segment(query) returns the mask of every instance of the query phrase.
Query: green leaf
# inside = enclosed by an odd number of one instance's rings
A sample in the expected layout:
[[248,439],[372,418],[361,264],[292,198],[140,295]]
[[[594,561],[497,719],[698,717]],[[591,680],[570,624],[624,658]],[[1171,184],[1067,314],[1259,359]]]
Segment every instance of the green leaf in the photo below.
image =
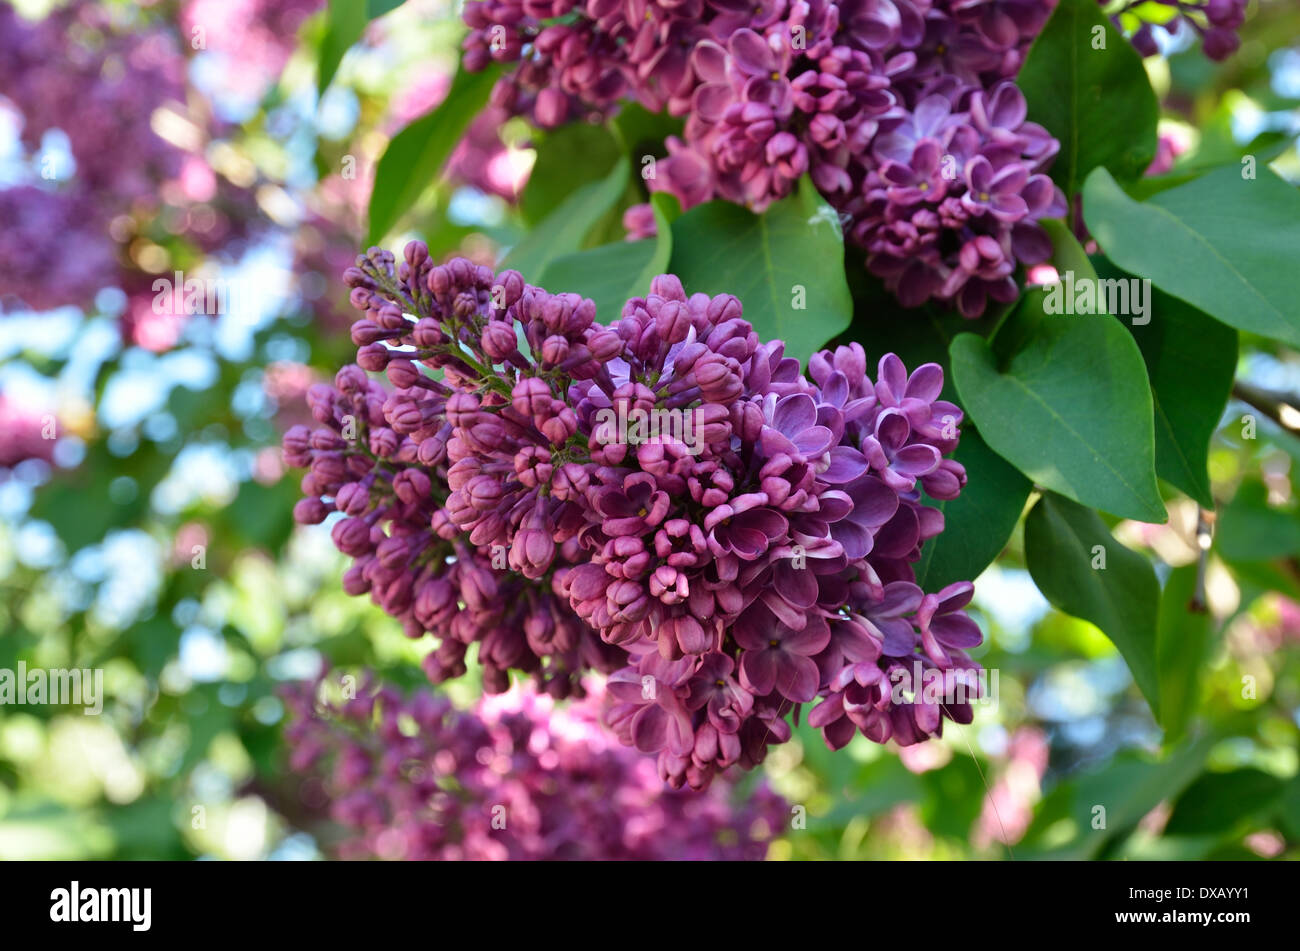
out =
[[520,213],[528,226],[534,226],[546,218],[574,191],[576,183],[590,182],[606,176],[622,154],[615,137],[606,126],[577,122],[562,126],[541,136],[535,147],[536,159],[520,198]]
[[1095,512],[1048,492],[1032,507],[1025,524],[1025,557],[1032,579],[1047,599],[1061,611],[1096,625],[1118,648],[1153,711],[1160,712],[1156,660],[1156,631],[1160,586],[1149,560],[1118,543]]
[[617,321],[627,300],[645,295],[653,278],[667,271],[672,247],[671,230],[663,209],[676,204],[676,198],[662,193],[655,195],[652,205],[655,211],[657,234],[655,238],[633,242],[623,241],[555,258],[546,265],[539,283],[553,292],[577,293],[592,300],[596,305],[596,320],[606,325]]
[[394,227],[403,215],[435,180],[469,124],[487,100],[498,73],[496,66],[477,73],[458,72],[444,101],[435,110],[411,123],[393,138],[377,164],[374,187],[369,204],[369,245],[378,244]]
[[966,467],[968,482],[957,499],[931,503],[944,513],[944,532],[922,545],[921,559],[914,566],[917,584],[928,590],[936,590],[956,581],[975,579],[1001,552],[1016,525],[1032,486],[1018,471],[989,448],[974,429],[968,428],[962,433],[954,458]]
[[[1110,22],[1094,0],[1062,0],[1033,44],[1016,81],[1027,99],[1029,119],[1042,125],[1061,142],[1060,152],[1051,169],[1051,176],[1069,196],[1075,194],[1090,171],[1099,166],[1109,168],[1120,181],[1138,179],[1154,158],[1159,107],[1139,55]],[[1094,46],[1104,40],[1104,49]]]
[[673,252],[671,269],[682,281],[688,293],[735,294],[744,305],[744,315],[764,341],[779,338],[786,342],[786,355],[804,360],[850,324],[853,306],[843,269],[843,246],[838,217],[805,176],[796,192],[759,215],[739,206],[716,200],[687,211],[673,225]]
[[1190,564],[1173,570],[1161,595],[1158,619],[1156,652],[1160,697],[1159,721],[1165,732],[1165,743],[1171,743],[1182,737],[1199,702],[1200,678],[1213,626],[1211,615],[1202,607],[1194,607],[1198,571],[1196,564]]
[[[988,446],[1035,482],[1076,501],[1122,516],[1159,523],[1167,519],[1155,479],[1153,416],[1150,390],[1140,353],[1131,336],[1110,316],[1047,316],[1042,313],[1043,291],[1030,292],[1021,308],[1032,327],[1022,350],[1011,355],[1002,369],[990,343],[973,333],[958,334],[949,348],[953,375],[963,408],[971,415]],[[996,340],[1000,342],[1014,327],[1004,327]]]
[[626,187],[629,166],[626,157],[620,157],[604,178],[582,185],[574,191],[540,223],[514,246],[499,265],[499,269],[517,269],[530,284],[539,284],[543,273],[552,260],[579,250],[583,240],[605,213],[616,203]]
[[1233,829],[1244,820],[1272,808],[1283,792],[1284,780],[1254,768],[1243,768],[1226,772],[1206,772],[1188,786],[1175,803],[1164,831],[1166,835],[1206,835],[1223,834]]
[[345,54],[361,37],[368,22],[368,6],[353,0],[328,0],[327,25],[319,54],[317,87],[318,97],[322,97],[332,81]]
[[[1182,301],[1147,285],[1149,309],[1144,323],[1124,319],[1140,349],[1151,381],[1155,419],[1156,474],[1207,508],[1215,507],[1207,466],[1210,440],[1222,417],[1232,386],[1237,360],[1237,332]],[[1102,258],[1097,272],[1105,279],[1132,279]]]
[[[1141,818],[1163,801],[1178,795],[1200,771],[1214,741],[1214,737],[1203,737],[1178,749],[1160,761],[1123,753],[1100,770],[1082,774],[1056,787],[1045,797],[1024,840],[1025,850],[1018,852],[1019,857],[1061,859],[1087,859],[1097,857],[1112,841],[1132,830]],[[1064,842],[1056,841],[1058,829],[1074,833]]]
[[1143,203],[1131,199],[1105,170],[1093,171],[1084,186],[1084,214],[1090,230],[1109,259],[1124,270],[1151,279],[1155,285],[1228,325],[1300,346],[1300,308],[1295,303],[1300,290],[1295,258],[1300,242],[1300,192],[1263,167],[1255,179],[1244,179],[1239,166],[1229,166],[1155,195]]
[[1242,483],[1233,499],[1220,511],[1216,535],[1216,548],[1223,557],[1232,562],[1257,562],[1300,555],[1300,519],[1294,507],[1284,509],[1270,505],[1268,501],[1268,490],[1261,481],[1249,480]]
[[394,10],[403,4],[406,0],[366,0],[366,11],[367,17],[371,20],[376,19]]

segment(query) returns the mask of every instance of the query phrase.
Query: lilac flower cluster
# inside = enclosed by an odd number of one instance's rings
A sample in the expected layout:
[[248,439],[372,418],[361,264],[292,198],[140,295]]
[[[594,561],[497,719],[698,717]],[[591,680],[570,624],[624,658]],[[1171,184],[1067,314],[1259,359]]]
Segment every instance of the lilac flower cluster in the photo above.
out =
[[674,3],[559,0],[551,3],[486,0],[467,4],[466,68],[477,69],[492,60],[520,62],[496,89],[496,104],[528,112],[543,126],[554,125],[592,107],[608,110],[625,96],[687,119],[682,139],[671,138],[648,186],[675,194],[686,208],[717,196],[760,210],[787,194],[805,173],[846,219],[848,238],[866,250],[868,265],[908,307],[936,299],[977,317],[990,300],[1014,300],[1016,266],[1040,263],[1051,251],[1038,219],[1064,214],[1064,198],[1043,173],[1059,147],[1043,128],[1026,121],[1025,100],[1010,81],[1052,7],[1046,0],[763,0],[757,4],[715,0]]
[[[1017,297],[1016,269],[1046,261],[1052,249],[1038,221],[1066,213],[1065,197],[1044,173],[1060,146],[1042,127],[1026,120],[1026,101],[1011,82],[1055,5],[1052,0],[473,0],[466,4],[465,66],[475,71],[494,61],[519,64],[494,89],[494,104],[549,127],[591,112],[609,112],[624,98],[687,119],[682,138],[670,138],[648,187],[674,194],[685,208],[718,197],[761,210],[787,194],[805,173],[845,219],[848,239],[865,250],[867,265],[908,308],[935,300],[976,318],[991,301],[1008,302]],[[1245,0],[1175,4],[1190,24],[1204,35],[1206,52],[1219,59],[1234,48]],[[653,217],[639,207],[627,217],[633,239],[653,232]],[[1149,26],[1134,36],[1140,48],[1152,45]]]
[[393,689],[361,690],[355,699],[330,703],[319,682],[290,689],[285,696],[292,720],[286,729],[292,771],[310,776],[302,792],[309,805],[328,803],[331,817],[348,831],[336,850],[342,858],[426,860],[760,860],[790,814],[786,802],[762,784],[740,802],[723,782],[702,796],[663,789],[649,761],[620,745],[599,723],[599,693],[561,709],[548,697],[519,688],[481,700],[471,712],[456,712],[446,699],[424,690],[407,699]]
[[[73,0],[37,20],[25,20],[9,4],[0,5],[0,111],[14,113],[30,167],[30,177],[0,190],[5,234],[0,236],[0,297],[15,297],[28,307],[41,310],[67,305],[86,306],[100,288],[140,282],[145,272],[131,256],[132,245],[161,243],[179,235],[206,253],[241,235],[242,223],[255,214],[252,195],[219,178],[200,156],[159,135],[159,110],[171,111],[177,127],[207,135],[202,115],[188,116],[184,55],[171,29],[164,22],[85,0]],[[55,130],[65,136],[72,163],[66,163],[61,152],[41,153]]]
[[[508,667],[530,672],[550,694],[564,696],[588,667],[611,673],[609,723],[626,742],[657,756],[662,777],[674,786],[704,787],[719,770],[761,762],[768,745],[790,738],[786,715],[821,697],[812,717],[833,747],[845,745],[856,729],[877,742],[914,743],[941,732],[943,716],[969,722],[969,707],[924,703],[910,681],[915,670],[978,670],[964,651],[980,642],[979,628],[962,612],[973,587],[964,582],[927,596],[915,584],[911,564],[943,526],[943,514],[925,501],[955,499],[967,478],[962,465],[944,457],[956,448],[962,412],[939,398],[944,376],[935,363],[908,372],[893,354],[882,358],[873,384],[859,344],[813,355],[807,380],[780,341],[760,342],[735,296],[686,295],[677,277],[662,275],[607,328],[595,323],[592,301],[526,285],[517,272],[496,273],[460,259],[435,267],[422,243],[412,242],[400,261],[374,248],[344,275],[362,317],[352,327],[358,362],[309,394],[318,429],[297,426],[284,437],[286,462],[308,468],[296,517],[312,524],[341,511],[331,530],[337,547],[356,561],[343,580],[350,594],[367,592],[413,636],[429,631],[443,641],[426,666],[434,681],[462,673],[466,648],[475,641],[489,691],[505,688]],[[670,431],[640,431],[627,420],[663,422]],[[386,371],[391,392],[363,371]]]

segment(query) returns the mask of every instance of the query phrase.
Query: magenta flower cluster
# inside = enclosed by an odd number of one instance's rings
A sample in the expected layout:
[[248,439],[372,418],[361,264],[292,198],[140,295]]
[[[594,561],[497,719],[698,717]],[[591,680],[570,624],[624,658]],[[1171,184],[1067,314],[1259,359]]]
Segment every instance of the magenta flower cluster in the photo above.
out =
[[[27,20],[7,4],[0,4],[0,112],[14,114],[28,166],[27,179],[0,189],[0,298],[14,298],[36,311],[67,305],[86,306],[103,287],[148,288],[153,275],[145,275],[127,252],[138,237],[160,243],[178,235],[207,253],[240,236],[256,210],[250,194],[216,175],[197,151],[203,141],[185,149],[160,135],[160,110],[171,110],[183,131],[214,132],[206,107],[188,108],[185,56],[173,26],[145,11],[112,8],[86,0],[72,0],[37,20]],[[66,151],[47,148],[55,131],[66,138]]]
[[[442,640],[425,665],[435,682],[464,672],[466,648],[475,642],[488,690],[504,690],[510,667],[530,673],[549,694],[564,697],[588,668],[611,674],[609,723],[625,742],[655,756],[668,783],[701,787],[732,764],[750,768],[791,735],[787,717],[822,697],[813,714],[831,746],[843,746],[857,729],[876,742],[916,743],[941,731],[944,716],[968,723],[968,706],[927,704],[909,686],[913,670],[977,670],[965,651],[981,642],[979,630],[962,610],[973,592],[968,582],[926,596],[916,585],[911,565],[943,526],[943,513],[926,501],[955,499],[965,482],[965,469],[952,459],[963,413],[939,398],[944,376],[935,363],[908,373],[897,356],[885,355],[872,382],[859,344],[812,356],[807,380],[780,341],[761,342],[734,296],[690,295],[671,274],[654,278],[646,296],[629,300],[611,327],[597,325],[592,301],[526,285],[517,271],[498,274],[460,259],[435,267],[422,243],[412,242],[401,260],[374,248],[344,276],[362,316],[352,327],[358,362],[308,394],[319,428],[294,427],[284,439],[286,462],[307,469],[297,519],[315,524],[340,511],[331,531],[337,547],[355,560],[343,581],[350,594],[368,593],[414,637],[428,631]],[[386,371],[391,391],[364,372]]]
[[[866,251],[866,264],[908,308],[933,300],[977,318],[991,301],[1010,302],[1018,295],[1015,270],[1047,260],[1052,248],[1038,221],[1066,213],[1065,197],[1045,174],[1060,144],[1027,116],[1024,98],[1012,83],[1030,44],[1056,5],[1051,0],[476,0],[466,3],[465,66],[476,71],[493,62],[518,63],[494,89],[494,103],[549,127],[593,112],[609,111],[626,98],[686,120],[682,138],[672,137],[647,186],[674,194],[685,208],[719,197],[760,210],[789,193],[805,173],[843,217],[847,238]],[[1234,49],[1245,0],[1176,4],[1216,58]],[[638,206],[625,219],[632,239],[653,233],[653,216]],[[1146,26],[1135,38],[1140,47],[1153,44]]]
[[346,859],[462,860],[761,860],[791,814],[787,803],[762,783],[741,799],[729,785],[719,782],[706,795],[664,790],[649,762],[618,743],[599,723],[599,691],[582,701],[558,708],[550,698],[521,688],[480,700],[472,711],[454,711],[449,701],[426,690],[406,698],[393,688],[362,688],[354,699],[330,701],[321,681],[296,686],[285,693],[291,719],[286,731],[292,772],[308,776],[301,792],[308,807],[325,807],[347,835],[332,851]]
[[[1052,249],[1037,221],[1065,213],[1064,197],[1044,173],[1059,146],[1042,127],[1026,121],[1025,100],[1010,81],[1052,6],[1043,0],[797,0],[655,2],[486,0],[467,4],[466,67],[477,70],[492,60],[520,62],[498,87],[496,101],[530,113],[543,126],[554,125],[593,107],[607,110],[625,97],[687,119],[682,138],[671,138],[648,187],[673,193],[686,207],[717,197],[761,210],[788,194],[805,173],[845,219],[847,237],[866,251],[867,265],[910,308],[935,299],[977,317],[991,300],[1010,301],[1016,297],[1015,268],[1044,261]],[[633,227],[651,221],[633,211]]]

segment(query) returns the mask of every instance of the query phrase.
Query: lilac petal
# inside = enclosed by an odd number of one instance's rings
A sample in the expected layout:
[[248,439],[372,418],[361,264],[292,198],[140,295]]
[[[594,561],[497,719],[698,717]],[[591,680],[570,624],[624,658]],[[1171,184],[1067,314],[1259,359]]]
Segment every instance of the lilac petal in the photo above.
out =
[[892,468],[896,471],[909,476],[918,477],[929,473],[937,469],[942,458],[939,451],[936,447],[926,444],[917,444],[903,447],[894,455]]
[[875,540],[875,555],[886,558],[898,558],[908,556],[916,546],[919,539],[919,523],[915,512],[908,506],[901,507],[892,519],[877,532]]
[[842,698],[841,694],[832,694],[821,703],[809,711],[807,722],[813,728],[820,729],[829,725],[842,718],[844,713]]
[[871,552],[874,542],[874,533],[868,528],[846,519],[835,524],[832,529],[832,536],[842,547],[847,558],[851,560],[857,560],[865,557]]
[[993,178],[993,171],[991,163],[982,154],[968,161],[965,168],[967,184],[973,193],[986,193],[990,191],[990,184]]
[[754,508],[737,515],[733,521],[733,526],[738,526],[748,530],[759,532],[764,535],[765,540],[775,540],[785,534],[788,529],[788,520],[778,512],[769,508]]
[[668,714],[656,703],[646,706],[634,716],[631,729],[634,746],[643,753],[658,753],[668,745]]
[[808,657],[787,654],[781,658],[776,671],[775,688],[787,699],[797,703],[809,702],[816,698],[820,677],[820,673],[815,663]]
[[969,581],[959,581],[946,586],[937,593],[939,604],[938,613],[947,613],[959,610],[967,605],[972,600],[974,592],[974,584]]
[[905,366],[896,354],[888,353],[879,361],[877,389],[884,388],[888,396],[888,400],[882,393],[881,400],[889,405],[896,405],[902,398],[906,390],[907,380],[907,374]]
[[801,454],[808,459],[814,459],[824,454],[830,447],[833,441],[833,435],[830,429],[819,425],[809,427],[795,437],[794,444]]
[[785,396],[777,402],[773,415],[773,426],[784,435],[793,439],[802,431],[816,424],[816,404],[808,394],[800,393]]
[[808,623],[808,615],[790,605],[775,591],[767,589],[760,596],[760,600],[779,621],[793,631],[802,630]]
[[[889,409],[882,413],[877,420],[875,430],[876,438],[886,450],[897,450],[904,446],[911,433],[911,427],[906,415],[896,409]],[[901,398],[903,389],[897,391]]]
[[819,474],[818,478],[828,484],[837,485],[849,483],[862,476],[868,469],[867,461],[859,451],[847,446],[840,446],[830,449],[830,465],[827,470]]
[[831,635],[829,625],[824,617],[815,614],[802,630],[784,633],[781,638],[781,649],[786,652],[811,657],[822,651],[830,643]]
[[912,122],[918,138],[936,136],[951,113],[951,105],[947,98],[941,95],[931,95],[920,101],[914,110]]
[[835,640],[846,659],[855,663],[873,663],[882,655],[881,641],[874,639],[865,627],[853,621],[842,621],[837,624]]
[[1028,207],[1024,200],[1019,195],[995,194],[989,203],[989,207],[994,215],[1000,220],[1010,222],[1016,222],[1028,216]]
[[913,583],[902,581],[895,581],[886,585],[884,591],[884,599],[879,603],[871,606],[870,612],[875,617],[897,617],[903,614],[914,612],[920,605],[923,593],[920,587]]
[[745,611],[737,620],[733,626],[732,633],[737,643],[746,650],[759,650],[767,647],[776,626],[776,621],[771,612],[759,603]]
[[726,71],[727,53],[718,43],[708,40],[702,40],[696,44],[691,60],[696,75],[701,82],[707,84],[717,83],[724,84],[727,80]]
[[849,388],[847,379],[843,373],[837,370],[828,377],[822,389],[822,393],[824,400],[838,407],[843,407],[848,399],[849,393]]
[[819,589],[816,576],[806,565],[801,568],[794,567],[791,558],[779,560],[775,566],[773,583],[775,588],[785,601],[796,607],[804,609],[810,608],[816,603]]
[[737,66],[748,76],[769,75],[776,71],[777,63],[772,50],[758,33],[746,28],[734,32],[728,41],[728,47]]
[[882,640],[882,651],[885,656],[894,657],[905,657],[914,653],[916,645],[916,632],[911,623],[896,619],[883,619],[882,623],[874,625],[880,633]]
[[777,652],[770,649],[748,650],[742,653],[740,659],[741,683],[757,695],[765,695],[772,692],[777,676],[778,659]]
[[854,507],[849,519],[856,524],[863,526],[880,526],[892,518],[899,506],[899,496],[879,479],[872,475],[853,485],[849,492]]
[[908,381],[905,392],[906,397],[918,400],[925,403],[930,403],[938,398],[942,390],[944,379],[942,367],[936,363],[927,363],[917,368],[911,375]]
[[977,624],[965,614],[947,614],[934,618],[931,622],[930,627],[936,639],[945,646],[956,648],[969,648],[977,646],[982,642],[982,635]]
[[827,490],[821,494],[819,501],[820,505],[818,512],[820,519],[828,523],[838,522],[852,512],[854,508],[854,502],[848,494],[839,490]]

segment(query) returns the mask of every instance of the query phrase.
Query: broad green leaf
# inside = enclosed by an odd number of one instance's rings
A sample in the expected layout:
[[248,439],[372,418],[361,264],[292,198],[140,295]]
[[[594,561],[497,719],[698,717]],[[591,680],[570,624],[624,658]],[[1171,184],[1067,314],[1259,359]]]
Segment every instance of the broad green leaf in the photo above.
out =
[[1028,118],[1042,125],[1062,143],[1052,167],[1051,176],[1069,196],[1077,193],[1088,173],[1098,166],[1109,168],[1121,181],[1138,179],[1154,158],[1159,107],[1139,55],[1111,23],[1094,0],[1062,0],[1031,47],[1016,81],[1028,102]]
[[592,300],[596,305],[596,320],[608,326],[619,319],[626,301],[635,297],[644,297],[653,278],[668,271],[673,236],[663,209],[676,204],[676,198],[662,193],[653,197],[658,235],[654,238],[631,242],[623,241],[558,257],[546,265],[539,283],[553,292],[577,293]]
[[346,52],[361,38],[369,19],[367,5],[353,0],[328,0],[327,25],[319,55],[317,85],[318,97],[323,95],[331,83]]
[[583,122],[575,122],[545,133],[536,144],[536,159],[520,198],[520,210],[525,222],[532,226],[542,221],[570,195],[580,183],[594,181],[606,176],[622,154],[616,139],[607,127]]
[[1160,697],[1159,720],[1165,731],[1165,743],[1171,743],[1182,737],[1199,702],[1200,678],[1213,626],[1212,616],[1202,607],[1196,610],[1192,603],[1195,596],[1198,566],[1190,564],[1173,570],[1166,582],[1161,598],[1158,617],[1156,650]]
[[1001,552],[1016,525],[1032,486],[1016,469],[988,448],[975,429],[967,427],[962,433],[954,458],[966,467],[968,482],[957,499],[931,503],[944,513],[944,532],[923,544],[920,559],[914,567],[917,583],[927,590],[937,590],[954,581],[975,579]]
[[403,215],[438,177],[449,156],[459,142],[466,128],[487,100],[498,73],[496,66],[477,73],[459,71],[445,99],[435,110],[411,123],[392,139],[377,165],[374,185],[369,204],[369,245],[378,244],[397,224]]
[[1043,291],[1033,291],[1026,298],[1023,306],[1033,326],[1022,349],[1011,355],[1003,368],[988,341],[974,334],[960,334],[951,342],[950,355],[953,375],[963,408],[971,415],[987,445],[1033,481],[1078,502],[1121,516],[1157,523],[1167,519],[1155,479],[1151,394],[1141,356],[1130,334],[1108,316],[1047,316],[1042,314]]
[[1048,492],[1039,500],[1027,516],[1025,528],[1025,559],[1034,582],[1047,599],[1061,611],[1094,624],[1116,645],[1154,713],[1160,713],[1156,659],[1157,625],[1160,586],[1149,560],[1116,541],[1096,512]]
[[744,305],[744,316],[764,340],[783,339],[787,355],[804,360],[849,325],[853,306],[843,269],[843,244],[838,218],[806,176],[794,193],[758,215],[742,207],[722,201],[709,202],[684,213],[673,225],[673,252],[671,269],[682,281],[688,293],[735,294]]
[[1282,801],[1278,810],[1279,818],[1287,833],[1293,838],[1300,839],[1300,776],[1296,776],[1291,779],[1283,793]]
[[1166,835],[1202,835],[1223,834],[1233,829],[1244,820],[1272,808],[1282,795],[1285,783],[1282,779],[1254,768],[1243,768],[1225,772],[1206,772],[1189,785],[1175,803],[1164,831]]
[[1257,562],[1300,555],[1300,518],[1294,506],[1283,508],[1269,505],[1267,488],[1258,480],[1249,480],[1242,483],[1234,497],[1220,512],[1216,532],[1216,548],[1223,557],[1232,562]]
[[1104,169],[1092,172],[1084,186],[1084,214],[1089,228],[1108,258],[1125,271],[1151,279],[1155,285],[1228,325],[1300,346],[1300,274],[1296,267],[1296,250],[1300,245],[1300,192],[1262,166],[1254,179],[1243,178],[1243,168],[1230,165],[1140,202],[1132,200]]
[[548,264],[558,257],[577,251],[588,233],[621,196],[626,186],[628,174],[628,162],[625,157],[619,159],[604,178],[580,186],[511,249],[501,263],[499,269],[517,269],[529,283],[538,284]]
[[[1156,465],[1158,475],[1208,509],[1214,506],[1207,465],[1210,440],[1223,415],[1232,386],[1237,360],[1237,332],[1180,300],[1147,285],[1141,293],[1149,308],[1144,318],[1135,316],[1119,318],[1131,331],[1141,351],[1151,383],[1154,408]],[[1105,259],[1100,259],[1098,271],[1104,279],[1131,280],[1132,276],[1111,266]]]
[[403,4],[406,0],[366,0],[366,9],[367,17],[372,20],[385,15]]
[[1130,832],[1140,819],[1161,802],[1177,796],[1201,770],[1215,737],[1203,737],[1180,748],[1160,760],[1122,753],[1100,770],[1079,775],[1055,787],[1042,801],[1017,857],[1051,859],[1094,859],[1117,838]]

